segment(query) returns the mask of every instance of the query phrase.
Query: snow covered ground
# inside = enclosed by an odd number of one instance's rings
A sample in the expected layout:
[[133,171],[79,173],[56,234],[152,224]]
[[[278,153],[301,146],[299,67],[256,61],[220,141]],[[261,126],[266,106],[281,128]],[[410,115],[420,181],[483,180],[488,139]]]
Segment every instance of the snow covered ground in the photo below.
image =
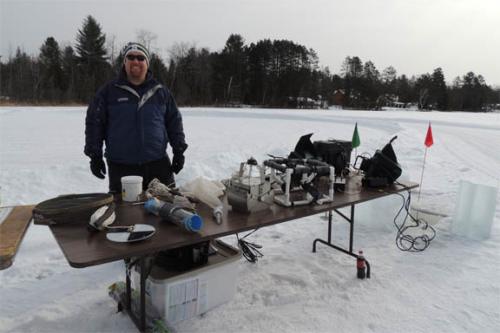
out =
[[[238,264],[239,274],[237,292],[233,300],[199,317],[175,325],[177,332],[500,332],[500,195],[497,196],[495,216],[490,239],[475,241],[453,234],[450,228],[460,179],[498,187],[500,178],[500,114],[391,111],[379,112],[366,111],[182,108],[189,149],[186,154],[186,167],[177,178],[179,185],[200,175],[212,179],[228,178],[241,162],[253,155],[259,162],[267,158],[266,154],[287,155],[301,135],[314,132],[313,140],[332,138],[350,140],[357,121],[362,142],[357,153],[367,152],[371,154],[398,134],[393,146],[404,169],[403,179],[419,182],[424,151],[423,143],[428,123],[432,121],[435,144],[428,151],[421,197],[422,205],[431,210],[449,215],[436,225],[437,237],[423,253],[407,253],[397,250],[392,220],[402,201],[396,196],[365,205],[357,210],[354,243],[356,249],[363,249],[372,266],[372,279],[357,280],[354,259],[319,244],[317,253],[311,253],[312,240],[326,236],[327,224],[319,215],[258,230],[250,239],[262,245],[264,256],[255,265],[242,260]],[[12,267],[0,272],[0,332],[135,332],[135,326],[123,313],[116,313],[116,305],[107,295],[107,285],[124,278],[123,264],[117,262],[84,269],[75,269],[70,267],[47,227],[31,225]],[[0,111],[0,179],[2,206],[32,204],[64,193],[106,192],[108,184],[90,175],[87,158],[83,154],[85,107],[2,107]],[[342,244],[347,244],[347,224],[335,218],[333,240]],[[235,237],[225,237],[225,241],[235,245]]]

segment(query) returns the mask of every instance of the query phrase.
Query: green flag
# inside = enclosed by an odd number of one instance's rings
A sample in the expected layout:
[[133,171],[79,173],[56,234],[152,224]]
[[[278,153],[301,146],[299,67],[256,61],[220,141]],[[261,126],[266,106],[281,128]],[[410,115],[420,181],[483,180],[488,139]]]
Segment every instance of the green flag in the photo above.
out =
[[356,147],[360,146],[360,136],[359,138],[357,123],[356,123],[354,131],[352,138],[352,148],[358,148]]

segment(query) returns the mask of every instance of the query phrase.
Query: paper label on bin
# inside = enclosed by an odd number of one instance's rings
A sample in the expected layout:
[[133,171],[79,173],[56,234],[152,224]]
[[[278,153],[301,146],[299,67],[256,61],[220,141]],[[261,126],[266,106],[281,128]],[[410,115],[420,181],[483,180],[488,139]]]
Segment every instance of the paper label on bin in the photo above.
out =
[[168,312],[167,321],[173,323],[187,319],[188,319],[197,315],[198,302],[199,298],[198,291],[199,279],[195,278],[182,281],[171,285],[168,291],[169,295],[168,302]]
[[208,309],[208,281],[205,280],[200,282],[199,291],[199,314],[201,314],[205,313]]

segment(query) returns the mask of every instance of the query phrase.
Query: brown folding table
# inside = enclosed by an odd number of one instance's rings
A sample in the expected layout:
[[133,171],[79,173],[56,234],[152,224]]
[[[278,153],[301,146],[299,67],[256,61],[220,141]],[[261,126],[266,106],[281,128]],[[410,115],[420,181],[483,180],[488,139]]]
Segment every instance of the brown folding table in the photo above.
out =
[[[313,252],[316,252],[316,244],[319,242],[344,253],[357,258],[353,250],[353,234],[355,205],[364,202],[418,187],[417,183],[405,182],[400,185],[394,185],[380,189],[369,189],[363,188],[361,192],[356,194],[335,193],[335,197],[333,202],[321,205],[309,205],[290,207],[285,207],[273,205],[268,209],[254,213],[246,214],[227,210],[226,204],[221,225],[216,224],[212,217],[212,212],[210,208],[202,204],[198,204],[197,213],[202,217],[204,224],[201,232],[197,233],[189,232],[171,223],[163,221],[158,217],[147,213],[142,205],[134,205],[127,203],[118,203],[116,210],[116,221],[113,225],[131,225],[139,223],[150,224],[156,228],[156,232],[151,239],[134,243],[115,243],[106,239],[105,232],[98,232],[92,233],[87,230],[87,221],[77,221],[71,224],[49,226],[52,232],[70,265],[76,268],[82,268],[134,257],[138,259],[140,271],[140,319],[132,313],[130,303],[130,279],[128,273],[126,280],[127,290],[126,309],[140,331],[145,331],[145,281],[147,277],[145,273],[145,258],[160,251],[177,248],[229,235],[322,213],[328,211],[328,233],[326,241],[318,238],[313,241]],[[332,226],[332,212],[336,212],[350,224],[348,250],[333,244],[331,240]],[[350,213],[348,217],[338,210],[345,207],[350,207]]]

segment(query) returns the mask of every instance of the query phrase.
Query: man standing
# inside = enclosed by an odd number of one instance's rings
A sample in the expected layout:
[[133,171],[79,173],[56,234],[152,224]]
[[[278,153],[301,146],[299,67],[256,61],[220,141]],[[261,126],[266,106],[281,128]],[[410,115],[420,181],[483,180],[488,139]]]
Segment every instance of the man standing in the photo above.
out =
[[[95,176],[101,179],[105,178],[106,168],[103,158],[103,141],[105,145],[105,153],[109,174],[109,189],[111,193],[121,193],[121,177],[131,175],[143,176],[143,189],[154,177],[167,185],[175,184],[173,173],[179,173],[184,166],[184,151],[187,149],[181,115],[170,92],[154,78],[149,68],[149,52],[142,44],[131,42],[126,45],[122,53],[124,57],[122,68],[119,77],[100,88],[87,110],[86,120],[84,153],[91,158],[90,169]],[[173,154],[172,164],[166,152],[168,142],[172,148]]]

